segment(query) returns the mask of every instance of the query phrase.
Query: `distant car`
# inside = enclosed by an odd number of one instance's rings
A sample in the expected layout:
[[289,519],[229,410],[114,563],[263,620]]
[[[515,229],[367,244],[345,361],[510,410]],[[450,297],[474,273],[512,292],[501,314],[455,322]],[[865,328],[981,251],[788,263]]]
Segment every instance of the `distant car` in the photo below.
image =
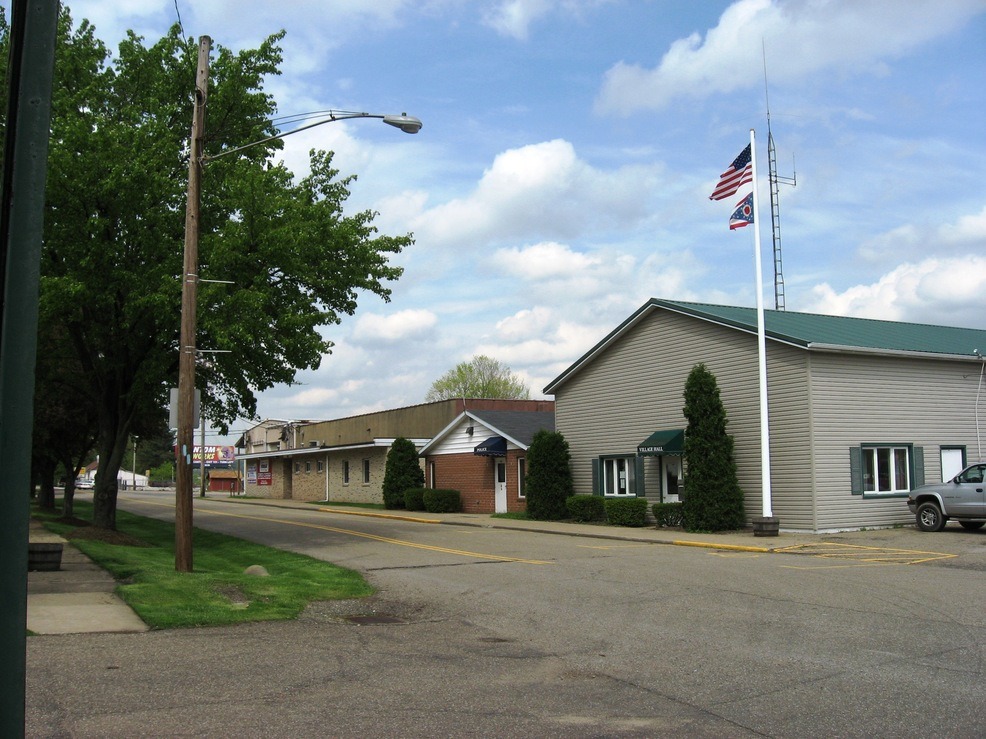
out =
[[94,480],[85,478],[81,478],[76,480],[75,487],[77,489],[94,489]]
[[954,519],[967,529],[974,530],[982,528],[986,523],[986,488],[983,481],[986,476],[986,463],[980,462],[967,467],[950,480],[939,484],[924,485],[913,490],[908,497],[907,505],[916,518],[916,525],[921,531],[936,532],[941,530],[949,519]]

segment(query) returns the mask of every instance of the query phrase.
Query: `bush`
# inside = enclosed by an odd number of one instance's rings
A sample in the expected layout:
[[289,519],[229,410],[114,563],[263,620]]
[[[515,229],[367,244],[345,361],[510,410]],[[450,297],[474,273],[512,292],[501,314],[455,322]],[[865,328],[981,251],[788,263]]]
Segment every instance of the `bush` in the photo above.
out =
[[643,498],[613,498],[605,500],[605,510],[607,522],[612,525],[634,527],[642,527],[646,525],[647,500]]
[[568,444],[561,433],[542,429],[535,434],[527,452],[526,509],[530,518],[534,520],[560,520],[567,516],[566,500],[574,493],[570,464],[570,452]]
[[410,488],[404,492],[404,506],[407,511],[424,511],[425,509],[423,498],[426,488]]
[[655,503],[652,508],[658,526],[667,527],[678,527],[682,526],[682,512],[683,504],[679,502],[670,502],[666,503]]
[[441,489],[425,489],[423,492],[423,505],[425,511],[434,513],[449,512],[459,512],[461,509],[461,497],[459,491],[455,490]]
[[733,437],[727,433],[728,420],[715,376],[702,364],[697,364],[690,373],[685,383],[683,414],[687,420],[684,451],[687,464],[684,483],[687,494],[683,502],[683,527],[690,531],[721,531],[741,528],[745,522],[743,494],[738,483]]
[[382,490],[384,506],[388,509],[396,509],[404,507],[404,492],[410,488],[423,487],[424,483],[424,474],[421,468],[416,448],[413,442],[403,437],[397,437],[392,445],[387,455],[384,478],[382,484]]
[[574,520],[579,522],[602,521],[605,517],[604,499],[600,496],[586,495],[569,496],[566,500],[566,506],[569,513]]

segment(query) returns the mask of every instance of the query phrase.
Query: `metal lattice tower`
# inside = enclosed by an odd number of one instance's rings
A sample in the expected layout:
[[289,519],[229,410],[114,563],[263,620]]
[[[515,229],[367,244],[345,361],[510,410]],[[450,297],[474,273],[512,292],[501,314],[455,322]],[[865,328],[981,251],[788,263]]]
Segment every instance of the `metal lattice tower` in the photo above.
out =
[[796,186],[796,172],[792,178],[782,177],[777,174],[776,157],[776,152],[770,128],[769,115],[768,110],[768,144],[769,176],[773,250],[775,306],[775,310],[786,310],[782,257],[779,206],[779,184],[782,183]]

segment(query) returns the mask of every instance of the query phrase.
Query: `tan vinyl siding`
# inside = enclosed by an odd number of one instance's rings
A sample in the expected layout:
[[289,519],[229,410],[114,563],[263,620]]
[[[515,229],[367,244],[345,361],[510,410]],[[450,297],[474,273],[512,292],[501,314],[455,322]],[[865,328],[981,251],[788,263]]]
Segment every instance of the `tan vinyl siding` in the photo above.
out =
[[[811,473],[813,462],[813,448],[811,400],[807,353],[800,349],[768,340],[767,345],[768,369],[768,404],[770,431],[771,491],[773,514],[780,519],[785,529],[814,529],[814,478]],[[762,514],[762,501],[757,501],[757,508],[748,508],[747,514],[758,515]],[[752,461],[759,470],[760,459]],[[757,448],[759,454],[759,438]]]
[[851,495],[848,460],[849,448],[863,443],[884,444],[911,444],[924,448],[925,478],[928,482],[940,479],[940,445],[966,445],[971,461],[976,457],[975,409],[978,373],[971,370],[973,364],[894,357],[875,357],[820,353],[812,355],[812,382],[818,516],[818,529],[882,525],[909,522],[913,520],[901,498]]
[[[686,427],[682,412],[684,385],[691,368],[702,361],[716,375],[727,414],[729,432],[734,435],[736,455],[741,472],[740,483],[754,511],[760,510],[759,447],[759,404],[757,378],[756,337],[697,320],[657,311],[632,329],[560,388],[556,397],[556,426],[570,444],[576,493],[591,493],[591,461],[601,455],[634,455],[637,445],[655,430]],[[648,494],[656,484],[656,465],[648,462]]]

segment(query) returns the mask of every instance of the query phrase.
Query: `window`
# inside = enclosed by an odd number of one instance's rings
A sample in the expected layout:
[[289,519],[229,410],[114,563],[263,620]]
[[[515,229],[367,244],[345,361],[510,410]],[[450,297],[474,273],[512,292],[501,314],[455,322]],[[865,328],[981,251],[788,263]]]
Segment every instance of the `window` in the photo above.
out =
[[429,473],[428,477],[429,487],[433,489],[437,489],[436,476],[436,466],[434,461],[429,461],[428,463]]
[[324,461],[320,460],[319,459],[316,463],[316,470],[318,474],[319,474],[323,473],[324,469]]
[[305,465],[305,472],[310,474],[311,470],[311,462],[306,460]]
[[632,495],[634,490],[633,479],[634,462],[633,458],[610,458],[602,460],[602,472],[603,494],[609,496]]
[[347,486],[350,482],[350,468],[349,461],[345,460],[343,463],[343,484]]
[[517,459],[518,469],[518,498],[526,498],[526,458],[522,457]]
[[294,472],[296,473],[300,473],[301,469],[301,465],[300,461],[296,461],[294,464]]
[[370,484],[370,460],[365,458],[362,462],[362,478],[363,484]]
[[908,448],[903,446],[897,447],[862,447],[863,476],[863,493],[895,493],[906,492],[910,490],[910,470]]

